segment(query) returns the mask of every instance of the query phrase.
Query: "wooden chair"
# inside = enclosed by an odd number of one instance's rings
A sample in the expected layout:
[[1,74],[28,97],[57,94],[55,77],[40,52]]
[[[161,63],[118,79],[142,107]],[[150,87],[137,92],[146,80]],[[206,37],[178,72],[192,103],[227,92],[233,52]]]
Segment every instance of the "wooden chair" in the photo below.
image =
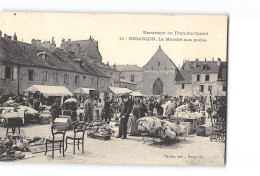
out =
[[[22,123],[22,119],[20,118],[10,118],[8,119],[4,119],[4,123],[6,124],[6,129],[7,127],[6,131],[6,135],[7,137],[9,133],[10,134],[14,135],[16,131],[17,128],[18,132],[17,130],[18,134],[20,134],[20,127]],[[11,132],[8,130],[11,129]]]
[[66,129],[64,125],[56,124],[57,125],[52,125],[51,128],[52,134],[52,138],[48,139],[46,139],[45,143],[46,149],[45,156],[48,151],[48,145],[49,143],[52,144],[52,160],[54,157],[54,151],[55,149],[59,149],[59,150],[61,154],[61,147],[62,149],[63,157],[65,157],[64,150],[64,143],[65,139]]
[[[82,144],[82,152],[84,155],[84,139],[85,133],[87,126],[87,124],[83,122],[78,122],[80,123],[76,123],[73,128],[74,130],[74,134],[71,136],[67,136],[66,139],[66,147],[65,152],[67,149],[68,144],[74,145],[73,146],[73,153],[75,156],[75,150],[76,140],[78,145],[78,151],[79,149],[79,144]],[[68,141],[69,139],[74,141],[72,143],[68,143]]]
[[220,140],[225,141],[226,133],[226,124],[225,119],[220,117],[218,115],[214,117],[212,116],[210,116],[212,125],[212,130],[210,139],[212,142],[215,138],[215,140]]

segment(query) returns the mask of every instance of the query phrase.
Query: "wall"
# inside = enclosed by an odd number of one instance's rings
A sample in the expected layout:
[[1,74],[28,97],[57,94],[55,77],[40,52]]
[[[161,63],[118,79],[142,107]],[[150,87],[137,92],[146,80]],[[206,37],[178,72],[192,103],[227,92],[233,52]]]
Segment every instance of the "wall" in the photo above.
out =
[[122,88],[127,88],[131,90],[136,91],[137,89],[137,85],[136,84],[132,84],[123,82],[120,82],[119,87]]
[[[14,64],[8,64],[0,63],[0,94],[7,94],[11,93],[16,94],[18,93],[18,76],[17,78],[18,72],[18,66]],[[2,66],[8,67],[7,66],[15,68],[13,70],[13,79],[6,79],[4,78],[4,74],[1,72],[3,71]]]
[[[41,85],[63,86],[67,87],[70,91],[72,91],[79,87],[82,87],[98,89],[99,91],[103,91],[107,89],[107,88],[110,84],[110,79],[108,78],[104,78],[102,77],[98,79],[97,76],[88,75],[72,72],[57,70],[56,70],[45,68],[26,66],[21,66],[20,68],[19,81],[19,85],[20,93],[21,93],[25,90],[31,86],[36,84]],[[0,93],[5,93],[3,94],[12,93],[18,94],[18,80],[17,78],[12,80],[0,79]],[[28,71],[30,70],[34,70],[34,81],[29,81],[28,76]],[[69,76],[69,84],[64,84],[64,74],[68,74]],[[48,79],[47,81],[43,81],[43,72],[44,72],[47,71],[48,73]],[[58,72],[58,83],[54,82],[54,74]],[[75,76],[79,76],[79,85],[75,84]],[[12,65],[8,64],[3,64],[3,63],[0,65],[12,66],[17,68],[17,65],[13,64]],[[92,78],[94,83],[92,86]],[[85,76],[85,79],[82,77]]]
[[143,72],[141,71],[122,71],[121,74],[124,78],[124,80],[131,81],[131,75],[134,75],[134,83],[138,84],[137,85],[137,90],[140,90],[141,88],[141,84],[143,76]]
[[[208,74],[192,74],[192,83],[199,83],[197,82],[202,83],[213,82],[217,81],[218,77],[218,73],[210,73]],[[205,79],[206,75],[209,75],[209,81],[205,81]],[[200,81],[197,81],[197,75],[200,75]]]
[[106,76],[110,77],[110,82],[109,86],[115,87],[119,87],[120,76],[120,72],[116,70],[102,67],[99,66],[98,68],[102,70],[104,73],[105,71]]
[[159,78],[162,80],[163,84],[163,93],[165,94],[174,95],[176,94],[175,85],[175,77],[176,75],[175,70],[170,70],[172,71],[144,71],[143,73],[143,77],[141,85],[141,93],[145,95],[152,95],[153,93],[153,84],[156,79]]
[[184,89],[182,89],[182,84],[175,84],[176,93],[175,95],[176,97],[183,96],[192,96],[193,94],[193,85],[191,84],[184,84]]

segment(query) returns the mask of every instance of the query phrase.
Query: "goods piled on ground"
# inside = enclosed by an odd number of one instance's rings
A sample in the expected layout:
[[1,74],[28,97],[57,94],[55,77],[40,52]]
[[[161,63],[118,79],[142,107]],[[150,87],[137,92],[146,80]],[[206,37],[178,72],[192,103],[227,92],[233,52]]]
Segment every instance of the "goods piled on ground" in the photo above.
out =
[[98,121],[96,121],[89,124],[89,129],[87,131],[87,136],[91,138],[106,140],[109,140],[111,136],[114,132],[109,125],[106,124],[106,122]]
[[170,138],[170,139],[174,139],[178,136],[182,136],[186,134],[186,128],[175,123],[170,122],[166,120],[160,120],[159,118],[153,117],[144,117],[137,120],[138,126],[138,130],[140,130],[142,134],[143,133],[148,133],[155,136],[159,136],[163,139]]
[[[0,161],[10,161],[17,160],[25,158],[26,152],[36,153],[38,152],[34,152],[30,149],[34,149],[40,146],[44,146],[45,142],[45,139],[36,136],[32,138],[27,138],[19,136],[21,135],[15,134],[11,136],[9,136],[6,138],[0,138]],[[41,152],[46,151],[41,149],[40,153]]]

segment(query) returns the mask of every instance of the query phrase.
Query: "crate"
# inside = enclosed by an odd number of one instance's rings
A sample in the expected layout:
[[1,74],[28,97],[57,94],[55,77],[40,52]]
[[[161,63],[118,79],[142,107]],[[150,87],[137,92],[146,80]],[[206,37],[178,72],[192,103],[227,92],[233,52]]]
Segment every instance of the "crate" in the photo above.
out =
[[100,140],[110,140],[110,136],[103,136],[95,134],[87,134],[87,137]]
[[199,126],[197,129],[197,136],[207,136],[206,133],[206,127],[204,126]]
[[180,125],[186,126],[187,130],[187,134],[190,135],[188,134],[192,134],[192,130],[191,123],[189,122],[180,122]]

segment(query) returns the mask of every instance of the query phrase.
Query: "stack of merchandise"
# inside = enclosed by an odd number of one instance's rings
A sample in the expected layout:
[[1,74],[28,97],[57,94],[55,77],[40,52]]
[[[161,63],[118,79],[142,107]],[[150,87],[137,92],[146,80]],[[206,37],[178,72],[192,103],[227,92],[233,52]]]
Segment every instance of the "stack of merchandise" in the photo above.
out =
[[187,133],[186,131],[187,129],[183,126],[181,126],[175,123],[165,120],[160,120],[159,118],[153,117],[144,117],[137,120],[138,126],[138,130],[142,132],[140,133],[148,133],[151,135],[158,136],[164,139],[168,138],[173,139],[177,138],[175,137],[178,136],[183,136]]
[[106,125],[102,125],[104,126],[100,126],[98,129],[97,134],[103,136],[111,136],[113,133],[113,131],[110,126]]
[[109,140],[111,136],[114,132],[109,125],[105,124],[107,125],[94,126],[89,128],[88,131],[88,137],[94,138],[96,139]]

